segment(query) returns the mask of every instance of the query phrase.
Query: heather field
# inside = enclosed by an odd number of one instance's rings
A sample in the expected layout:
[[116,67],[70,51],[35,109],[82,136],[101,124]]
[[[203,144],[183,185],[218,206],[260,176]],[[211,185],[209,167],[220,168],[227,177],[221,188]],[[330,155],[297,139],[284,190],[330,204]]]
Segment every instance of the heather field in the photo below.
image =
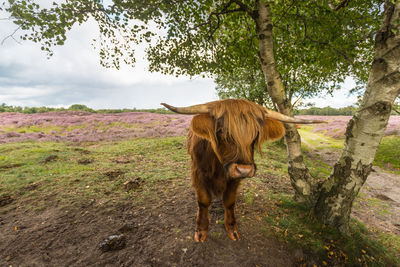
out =
[[182,136],[186,134],[191,118],[191,116],[137,112],[131,112],[111,114],[100,114],[78,111],[58,111],[54,112],[33,114],[11,113],[0,113],[0,143],[18,142],[27,140],[48,141],[86,142],[111,141],[142,137],[155,137]]
[[[111,114],[98,114],[76,111],[58,111],[38,114],[0,113],[0,266],[240,266],[400,266],[400,234],[399,215],[393,214],[391,207],[400,202],[384,188],[377,190],[374,184],[368,184],[354,205],[354,217],[360,220],[351,220],[351,236],[343,237],[334,230],[315,222],[309,215],[307,208],[293,200],[293,192],[287,172],[287,153],[283,142],[268,143],[263,148],[263,156],[256,155],[257,173],[255,177],[243,180],[238,196],[236,215],[242,240],[233,243],[225,234],[222,202],[214,200],[210,211],[211,221],[209,235],[204,244],[194,244],[193,239],[196,210],[195,196],[190,184],[190,158],[185,149],[185,137],[192,116],[138,112]],[[310,147],[305,148],[305,161],[314,177],[326,178],[332,170],[325,158],[311,151],[329,152],[330,158],[339,150],[344,140],[330,137],[344,129],[348,117],[323,117],[331,123],[315,128],[309,126],[301,127],[300,132]],[[377,153],[392,163],[398,155],[397,147],[400,139],[396,136],[386,136],[383,141],[384,150]],[[399,118],[395,117],[390,120],[389,129],[399,130]],[[387,176],[395,188],[397,176]],[[388,179],[381,178],[382,186],[387,186]],[[393,169],[398,165],[383,165]]]
[[[131,112],[111,114],[99,114],[80,111],[56,111],[53,112],[33,114],[11,113],[0,113],[0,143],[18,142],[28,140],[45,141],[90,142],[123,140],[125,139],[143,137],[157,137],[182,136],[186,134],[192,116],[173,114],[163,114],[140,112]],[[322,133],[330,137],[337,138],[343,138],[347,124],[352,116],[299,116],[303,118],[325,120],[330,123],[324,124],[320,124],[314,127],[312,131]],[[391,116],[386,130],[384,135],[400,135],[400,116]]]
[[[320,124],[312,128],[314,132],[320,132],[330,137],[337,138],[343,138],[344,136],[348,121],[351,119],[351,116],[299,116],[300,118],[304,118],[320,120],[324,120],[328,122],[327,124]],[[387,127],[385,132],[385,136],[392,135],[400,135],[400,116],[391,116]]]

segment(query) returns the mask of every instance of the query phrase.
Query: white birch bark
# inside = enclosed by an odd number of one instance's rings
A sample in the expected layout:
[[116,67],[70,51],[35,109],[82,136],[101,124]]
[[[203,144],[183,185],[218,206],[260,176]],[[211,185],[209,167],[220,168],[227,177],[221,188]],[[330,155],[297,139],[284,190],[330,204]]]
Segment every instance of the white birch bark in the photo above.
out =
[[372,163],[388,122],[393,104],[400,91],[400,31],[391,31],[396,27],[392,24],[399,16],[400,4],[398,0],[393,4],[388,0],[385,7],[384,21],[380,30],[376,36],[375,55],[370,72],[366,91],[360,108],[348,124],[346,132],[346,139],[344,149],[329,178],[323,185],[315,206],[315,215],[323,222],[337,227],[343,232],[347,232],[352,204],[360,189],[365,182],[371,170]]
[[[281,76],[276,67],[274,54],[273,33],[273,26],[271,21],[271,17],[269,4],[261,0],[256,0],[257,9],[254,16],[256,24],[256,30],[259,41],[259,56],[262,68],[267,84],[268,93],[280,112],[286,115],[293,116],[293,111],[291,103],[287,98],[285,88]],[[313,203],[313,180],[307,168],[304,163],[301,148],[301,140],[295,124],[285,124],[286,133],[285,138],[288,153],[289,163],[288,171],[291,179],[291,183],[296,192],[296,198],[309,204]]]

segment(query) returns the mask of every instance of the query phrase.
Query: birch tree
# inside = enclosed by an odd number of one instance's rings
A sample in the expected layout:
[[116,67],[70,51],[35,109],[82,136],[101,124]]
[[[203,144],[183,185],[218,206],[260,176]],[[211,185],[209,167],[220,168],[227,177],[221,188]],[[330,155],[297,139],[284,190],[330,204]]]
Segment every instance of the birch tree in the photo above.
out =
[[388,122],[394,102],[400,93],[400,32],[398,27],[399,23],[400,1],[386,1],[384,17],[380,28],[375,37],[375,54],[369,74],[367,88],[360,108],[350,121],[346,130],[346,141],[340,158],[336,164],[328,180],[324,182],[318,194],[318,198],[314,208],[317,218],[331,225],[339,226],[339,229],[345,232],[349,221],[352,204],[356,196],[369,175],[376,152],[382,138]]

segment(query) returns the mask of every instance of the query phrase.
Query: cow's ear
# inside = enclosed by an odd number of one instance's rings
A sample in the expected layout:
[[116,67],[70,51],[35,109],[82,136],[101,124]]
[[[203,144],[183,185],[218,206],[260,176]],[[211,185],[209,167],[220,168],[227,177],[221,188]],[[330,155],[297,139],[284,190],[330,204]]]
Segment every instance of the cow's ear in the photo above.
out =
[[199,136],[208,140],[212,140],[214,133],[214,120],[210,115],[206,114],[202,114],[194,116],[191,122],[191,128],[194,133]]
[[264,140],[269,141],[271,141],[279,139],[284,136],[285,132],[285,129],[282,122],[272,119],[266,118],[264,121],[264,125],[263,129],[264,133]]

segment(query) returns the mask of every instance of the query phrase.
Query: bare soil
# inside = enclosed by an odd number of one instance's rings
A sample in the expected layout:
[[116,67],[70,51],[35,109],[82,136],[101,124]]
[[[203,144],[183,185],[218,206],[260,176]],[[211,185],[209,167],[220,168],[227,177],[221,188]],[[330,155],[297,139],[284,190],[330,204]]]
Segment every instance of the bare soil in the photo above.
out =
[[[211,210],[211,223],[208,237],[205,243],[197,243],[193,241],[196,207],[195,199],[188,177],[184,183],[180,180],[161,183],[152,185],[146,196],[141,198],[144,192],[138,192],[131,200],[105,204],[94,200],[83,205],[78,203],[73,207],[62,207],[54,200],[50,200],[45,211],[25,211],[23,204],[6,204],[0,208],[0,266],[294,266],[305,263],[311,266],[319,261],[301,250],[279,241],[273,237],[273,229],[265,229],[268,225],[257,220],[257,216],[265,212],[266,200],[257,196],[251,204],[245,204],[243,190],[237,202],[237,217],[242,240],[236,242],[228,239],[223,224],[217,222],[223,220],[223,210],[220,201],[214,201]],[[126,244],[123,249],[104,252],[99,247],[100,243],[110,236],[123,234]],[[265,184],[265,186],[276,188],[280,185]]]
[[[352,210],[352,215],[369,226],[374,227],[382,231],[391,232],[400,236],[400,176],[385,170],[376,166],[373,166],[372,170],[360,192],[359,196],[356,200]],[[322,159],[328,164],[333,167],[340,155],[341,151],[325,148],[320,150],[316,149],[312,149],[310,156]],[[308,147],[312,145],[306,143]]]

